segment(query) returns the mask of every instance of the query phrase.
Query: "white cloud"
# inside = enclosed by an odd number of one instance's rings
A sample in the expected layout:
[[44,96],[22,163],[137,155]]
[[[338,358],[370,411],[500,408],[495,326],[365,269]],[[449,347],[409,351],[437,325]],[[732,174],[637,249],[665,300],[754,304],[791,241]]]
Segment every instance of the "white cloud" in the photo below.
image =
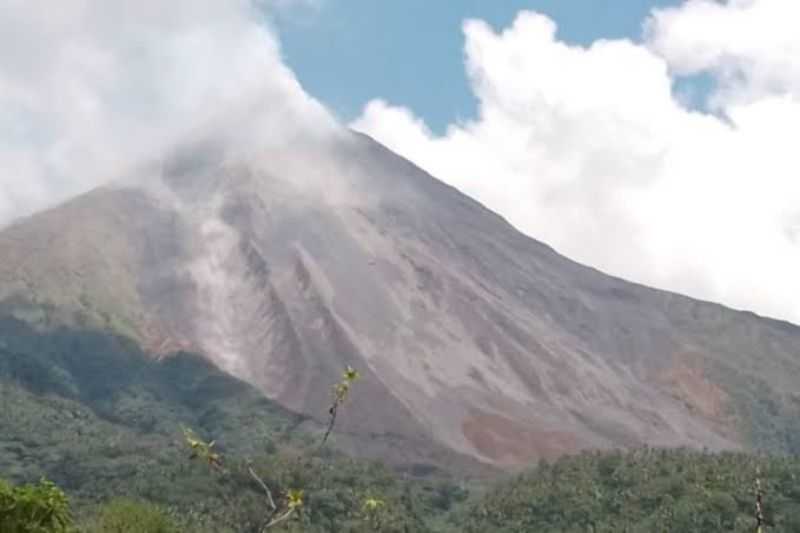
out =
[[[800,323],[800,238],[800,152],[795,147],[800,131],[800,35],[790,24],[798,19],[800,4],[783,0],[731,0],[725,3],[692,0],[678,8],[655,12],[646,24],[645,42],[599,41],[584,49],[557,41],[553,22],[544,16],[523,11],[511,27],[498,34],[480,20],[464,23],[466,67],[480,107],[477,120],[450,126],[444,136],[435,136],[412,112],[375,99],[351,126],[373,136],[391,148],[500,213],[525,232],[551,244],[570,257],[630,279]],[[712,97],[714,115],[687,110],[672,93],[676,75],[711,73],[718,82]]]
[[318,0],[261,0],[257,5],[248,0],[135,0],[62,0],[47,3],[25,0],[0,1],[0,209],[0,224],[60,201],[119,175],[129,165],[158,154],[173,141],[231,107],[251,106],[262,110],[257,120],[266,126],[262,131],[285,131],[284,125],[297,123],[300,115],[321,124],[330,120],[323,108],[304,93],[290,70],[282,62],[278,42],[265,21],[264,8],[287,9],[296,2],[310,7]]
[[678,74],[712,73],[719,81],[721,86],[715,103],[720,106],[754,101],[766,95],[787,93],[800,96],[800,43],[796,22],[800,16],[800,3],[783,0],[730,0],[726,3],[708,0],[691,0],[681,7],[656,11],[645,27],[649,45],[668,61],[671,69]]

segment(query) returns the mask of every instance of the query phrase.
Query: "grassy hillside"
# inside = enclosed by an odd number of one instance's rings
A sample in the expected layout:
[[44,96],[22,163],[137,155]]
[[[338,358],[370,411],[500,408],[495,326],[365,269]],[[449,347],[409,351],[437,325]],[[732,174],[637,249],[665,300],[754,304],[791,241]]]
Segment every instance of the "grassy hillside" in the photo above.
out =
[[[43,476],[57,483],[70,496],[74,513],[82,520],[92,515],[98,504],[120,497],[151,501],[174,515],[187,530],[221,531],[256,524],[264,517],[264,494],[246,472],[248,459],[278,494],[301,486],[306,492],[303,531],[330,531],[334,524],[364,527],[363,502],[370,497],[384,501],[384,527],[426,531],[425,519],[446,511],[465,494],[444,478],[409,481],[385,467],[365,461],[354,461],[328,449],[318,450],[321,428],[267,400],[253,388],[222,373],[198,357],[181,353],[158,362],[145,357],[131,340],[88,330],[36,331],[14,318],[0,319],[0,477],[16,483],[34,482]],[[224,474],[191,461],[180,426],[190,427],[206,439],[215,439],[226,463]]]

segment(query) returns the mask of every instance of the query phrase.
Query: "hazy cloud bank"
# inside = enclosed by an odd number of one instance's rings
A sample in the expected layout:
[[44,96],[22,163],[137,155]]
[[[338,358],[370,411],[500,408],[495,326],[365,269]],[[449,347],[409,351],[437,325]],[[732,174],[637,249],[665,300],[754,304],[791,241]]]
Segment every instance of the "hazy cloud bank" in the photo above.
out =
[[159,155],[173,142],[231,108],[231,116],[248,119],[228,125],[243,139],[248,128],[264,142],[287,134],[305,119],[320,125],[331,122],[324,108],[304,93],[291,71],[282,62],[279,45],[266,19],[264,10],[314,6],[316,0],[266,0],[256,3],[245,0],[139,0],[62,0],[46,3],[23,0],[1,0],[0,5],[0,213],[0,224],[58,202],[124,173],[129,166]]

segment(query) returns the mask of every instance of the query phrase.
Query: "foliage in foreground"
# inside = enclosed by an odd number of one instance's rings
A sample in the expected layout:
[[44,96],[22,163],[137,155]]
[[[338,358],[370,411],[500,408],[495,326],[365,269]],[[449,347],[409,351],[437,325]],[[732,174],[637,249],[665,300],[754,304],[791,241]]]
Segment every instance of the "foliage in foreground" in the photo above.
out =
[[0,479],[0,530],[4,533],[65,533],[69,531],[72,521],[66,495],[52,483],[44,480],[36,484],[28,484],[20,486],[14,486]]
[[[713,454],[689,451],[644,449],[628,452],[591,453],[542,464],[528,472],[499,483],[480,498],[469,499],[453,485],[423,483],[402,478],[378,464],[365,463],[341,457],[283,451],[252,462],[232,463],[206,478],[208,495],[197,487],[198,506],[175,507],[125,499],[84,508],[77,530],[86,533],[261,532],[266,506],[263,492],[248,472],[252,467],[276,494],[289,494],[290,487],[302,487],[303,498],[294,518],[280,524],[270,531],[364,533],[381,532],[500,533],[549,531],[557,533],[734,532],[755,532],[755,480],[760,480],[764,496],[764,533],[800,533],[800,458],[760,457],[739,453]],[[57,488],[46,482],[34,486],[14,487],[1,482],[0,531],[11,533],[65,533],[71,530],[66,500]],[[9,513],[9,494],[27,504]],[[54,502],[57,513],[41,512]]]
[[[800,458],[760,457],[739,453],[713,454],[689,451],[644,449],[629,452],[591,453],[542,464],[528,472],[497,484],[491,489],[464,501],[465,494],[446,484],[433,485],[404,479],[379,465],[331,456],[325,457],[284,451],[250,462],[227,464],[227,472],[216,472],[208,479],[215,498],[201,498],[202,505],[177,508],[127,501],[114,501],[96,506],[79,521],[81,532],[155,533],[259,531],[264,519],[264,493],[247,471],[253,467],[276,493],[286,493],[290,487],[303,487],[303,505],[295,517],[269,531],[363,533],[395,532],[484,533],[554,532],[558,533],[731,532],[752,533],[756,531],[755,482],[759,478],[764,493],[764,532],[800,533]],[[62,533],[67,529],[10,529],[0,516],[0,531],[14,533]]]

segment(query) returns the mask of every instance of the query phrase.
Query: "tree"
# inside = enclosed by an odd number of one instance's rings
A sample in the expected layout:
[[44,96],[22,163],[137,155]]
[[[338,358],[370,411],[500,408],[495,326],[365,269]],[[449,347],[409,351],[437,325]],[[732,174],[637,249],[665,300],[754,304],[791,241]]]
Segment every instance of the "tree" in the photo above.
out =
[[37,484],[31,484],[19,486],[13,486],[0,479],[0,530],[4,533],[67,533],[72,531],[72,520],[66,495],[51,482],[43,479]]

